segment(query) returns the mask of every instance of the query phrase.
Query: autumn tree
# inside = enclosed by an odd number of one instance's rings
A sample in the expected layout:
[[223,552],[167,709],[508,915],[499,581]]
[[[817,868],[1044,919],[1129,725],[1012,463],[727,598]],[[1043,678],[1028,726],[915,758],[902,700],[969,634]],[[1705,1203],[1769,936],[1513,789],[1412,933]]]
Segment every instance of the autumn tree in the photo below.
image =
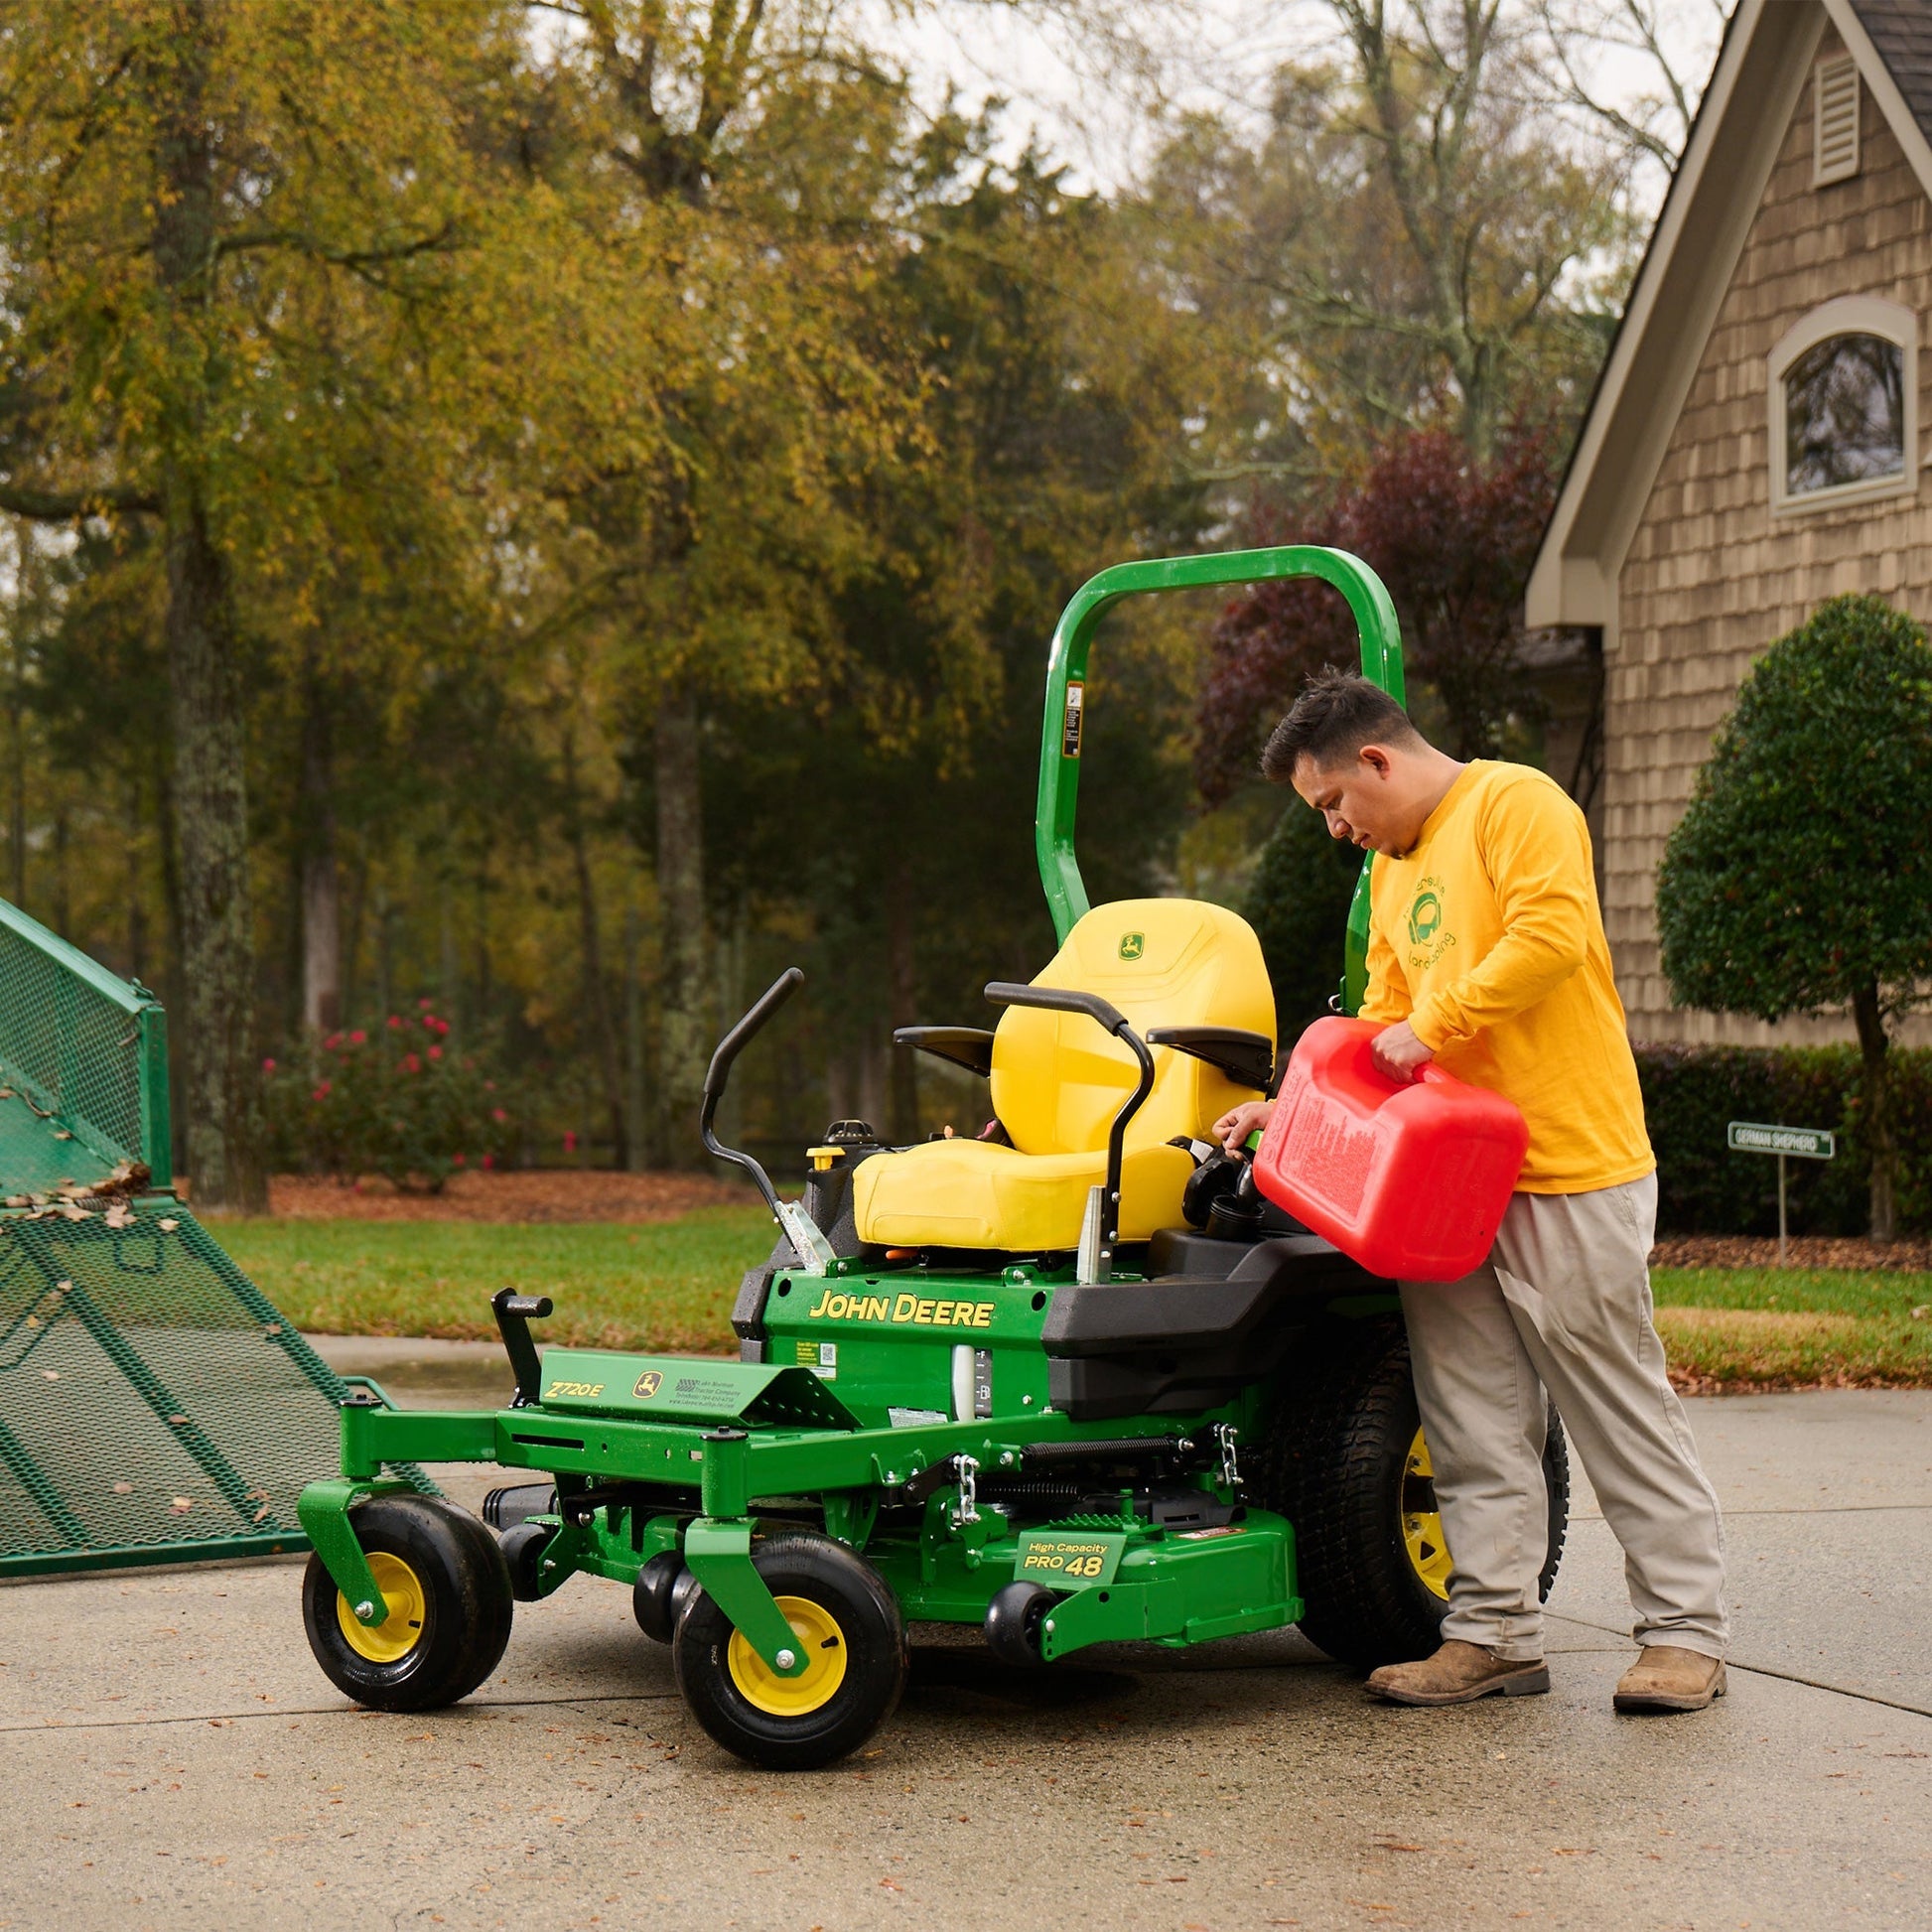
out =
[[[1537,694],[1519,659],[1522,593],[1554,492],[1552,440],[1547,433],[1516,431],[1491,465],[1480,463],[1449,432],[1412,433],[1384,447],[1362,478],[1295,516],[1269,512],[1258,534],[1278,541],[1325,542],[1358,555],[1386,582],[1401,621],[1408,675],[1427,684],[1442,706],[1449,751],[1460,759],[1497,756],[1512,723],[1536,718]],[[1202,690],[1196,771],[1205,796],[1222,799],[1254,773],[1260,742],[1314,668],[1356,659],[1355,633],[1347,608],[1329,588],[1306,579],[1258,585],[1229,602],[1212,630]]]
[[[882,280],[878,300],[896,338],[915,345],[926,376],[920,441],[856,483],[853,512],[873,534],[875,551],[829,584],[837,632],[818,683],[728,714],[712,794],[720,897],[748,897],[771,924],[808,913],[803,963],[839,990],[820,1010],[839,1105],[882,1109],[874,1123],[904,1139],[921,1130],[917,1057],[887,1046],[892,1026],[977,1014],[988,977],[1032,977],[1053,949],[1052,929],[1036,886],[1032,839],[1044,646],[1064,601],[1088,574],[1143,547],[1186,548],[1193,540],[1200,494],[1175,485],[1172,456],[1193,389],[1188,345],[1141,269],[1134,228],[1099,197],[1077,194],[1038,153],[996,161],[997,120],[944,113],[912,147],[898,221],[915,239]],[[1145,600],[1109,629],[1094,657],[1092,743],[1081,797],[1081,859],[1096,899],[1152,890],[1184,820],[1184,723],[1192,650],[1186,621],[1161,600]],[[773,798],[800,800],[806,822],[770,808]]]
[[[448,563],[431,524],[480,516],[538,429],[587,463],[638,420],[621,396],[636,353],[619,354],[608,376],[573,347],[606,348],[610,330],[557,328],[583,251],[532,185],[517,78],[524,57],[521,12],[492,0],[422,10],[392,3],[149,0],[116,9],[17,8],[0,40],[0,226],[11,269],[0,431],[0,507],[57,525],[154,527],[162,600],[180,915],[178,1006],[185,1024],[188,1166],[202,1202],[258,1206],[263,1188],[255,1092],[246,689],[266,668],[300,682],[315,714],[345,675],[337,617],[392,601],[398,574]],[[309,842],[322,873],[304,888],[313,922],[327,918],[329,734],[318,729],[303,744]],[[598,435],[569,406],[533,411],[529,377],[546,371],[607,406]],[[649,317],[635,316],[629,340],[650,343]]]
[[1205,474],[1222,479],[1264,478],[1289,494],[1359,461],[1361,447],[1418,426],[1444,426],[1485,462],[1521,414],[1576,413],[1604,346],[1607,318],[1636,241],[1636,226],[1615,189],[1622,157],[1533,108],[1523,78],[1524,48],[1499,0],[1324,0],[1332,51],[1282,69],[1259,141],[1208,115],[1182,122],[1157,159],[1143,207],[1151,254],[1201,327],[1254,371],[1244,390],[1224,387],[1195,459]]

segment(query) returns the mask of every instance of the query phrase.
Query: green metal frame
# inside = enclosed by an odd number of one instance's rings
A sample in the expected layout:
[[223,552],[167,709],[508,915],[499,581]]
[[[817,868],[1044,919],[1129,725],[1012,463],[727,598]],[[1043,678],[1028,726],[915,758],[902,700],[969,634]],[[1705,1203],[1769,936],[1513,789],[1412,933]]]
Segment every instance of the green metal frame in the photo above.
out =
[[[1042,724],[1035,830],[1038,870],[1059,943],[1090,906],[1073,849],[1079,766],[1085,724],[1084,690],[1090,644],[1102,617],[1125,598],[1150,593],[1306,578],[1326,582],[1343,595],[1357,625],[1363,674],[1401,703],[1407,702],[1399,621],[1385,586],[1363,561],[1337,549],[1299,545],[1120,564],[1099,573],[1082,586],[1064,610],[1052,637]],[[1363,862],[1348,920],[1342,988],[1343,1010],[1354,1013],[1365,991],[1371,856]],[[1069,708],[1069,688],[1079,691]]]
[[[399,1460],[487,1462],[594,1482],[700,1483],[703,1514],[695,1518],[644,1510],[633,1535],[613,1524],[606,1506],[581,1526],[550,1517],[553,1587],[578,1570],[627,1584],[656,1553],[678,1549],[704,1587],[771,1670],[796,1676],[806,1661],[777,1662],[795,1642],[751,1555],[759,1500],[777,1496],[875,1497],[961,1453],[987,1469],[1018,1466],[1030,1446],[1113,1439],[1121,1423],[1076,1424],[1051,1411],[903,1427],[768,1427],[635,1419],[620,1391],[606,1409],[535,1407],[470,1412],[410,1412],[349,1405],[343,1410],[343,1477],[310,1485],[300,1500],[301,1525],[338,1587],[364,1623],[380,1624],[388,1610],[353,1529],[353,1509],[367,1497],[407,1487],[379,1471]],[[1120,1567],[1096,1588],[1074,1588],[1055,1605],[1041,1645],[1048,1660],[1097,1641],[1151,1639],[1174,1646],[1292,1623],[1301,1615],[1292,1528],[1272,1512],[1249,1510],[1238,1533],[1195,1542],[1165,1538],[1125,1507],[1119,1517],[1080,1520],[1075,1530],[1121,1546]],[[850,1510],[839,1519],[893,1587],[908,1618],[978,1621],[992,1593],[1012,1579],[1022,1542],[993,1514],[957,1521],[958,1484],[943,1483],[928,1498],[922,1536],[872,1542],[867,1511]],[[769,1367],[554,1349],[547,1358],[572,1375],[615,1374],[620,1385],[655,1375],[666,1383],[700,1365],[721,1406],[771,1381]],[[1193,1417],[1146,1427],[1181,1438],[1201,1423]],[[968,1278],[961,1285],[984,1294],[985,1280]]]

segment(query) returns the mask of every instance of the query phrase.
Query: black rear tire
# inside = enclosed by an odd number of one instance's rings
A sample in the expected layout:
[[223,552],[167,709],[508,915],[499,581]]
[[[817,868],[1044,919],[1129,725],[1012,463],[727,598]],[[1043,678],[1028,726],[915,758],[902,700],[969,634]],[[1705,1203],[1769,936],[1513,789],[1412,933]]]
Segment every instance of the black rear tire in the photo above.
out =
[[[1305,1635],[1337,1661],[1365,1668],[1429,1655],[1438,1645],[1448,1603],[1424,1572],[1445,1584],[1447,1565],[1429,1541],[1404,1533],[1433,1502],[1428,1481],[1409,1468],[1420,1431],[1408,1340],[1398,1324],[1378,1322],[1345,1336],[1283,1396],[1263,1462],[1261,1499],[1288,1516],[1295,1527]],[[1548,1546],[1539,1588],[1546,1600],[1557,1574],[1567,1530],[1569,1489],[1568,1449],[1560,1423],[1552,1408],[1543,1464],[1548,1501]]]
[[304,1621],[312,1650],[325,1674],[345,1695],[369,1708],[389,1712],[412,1712],[452,1705],[476,1689],[493,1671],[507,1644],[513,1612],[510,1576],[496,1539],[479,1518],[441,1498],[389,1495],[365,1501],[352,1512],[352,1526],[390,1607],[389,1619],[371,1631],[357,1622],[319,1558],[311,1555],[304,1580]]
[[708,1593],[695,1589],[684,1599],[671,1644],[677,1681],[692,1714],[716,1742],[755,1765],[775,1770],[808,1770],[836,1760],[865,1742],[897,1705],[908,1663],[903,1619],[892,1590],[868,1564],[831,1538],[806,1533],[774,1536],[754,1546],[753,1563],[806,1645],[811,1662],[804,1677],[786,1681],[763,1667]]

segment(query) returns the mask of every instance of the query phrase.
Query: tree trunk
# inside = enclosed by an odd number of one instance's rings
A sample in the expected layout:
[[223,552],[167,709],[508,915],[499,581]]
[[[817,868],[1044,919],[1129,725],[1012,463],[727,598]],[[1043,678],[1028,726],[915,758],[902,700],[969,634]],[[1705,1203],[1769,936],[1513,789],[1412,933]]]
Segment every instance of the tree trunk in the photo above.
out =
[[18,641],[14,642],[9,697],[9,845],[10,897],[14,904],[25,911],[27,899],[26,746],[24,685]]
[[168,596],[164,627],[171,689],[183,918],[180,990],[187,1039],[185,1091],[188,1163],[198,1205],[265,1209],[266,1190],[252,1023],[253,961],[249,898],[245,744],[231,585],[225,560],[209,524],[203,442],[212,353],[203,337],[216,237],[211,125],[205,105],[211,39],[205,0],[182,0],[159,71],[166,91],[159,103],[152,252],[160,288],[171,314],[179,387],[163,421],[164,455],[160,468]]
[[[613,1140],[616,1166],[621,1172],[629,1166],[620,1038],[602,959],[601,925],[584,819],[574,739],[566,735],[563,752],[566,798],[566,830],[571,850],[578,898],[583,985],[583,1017],[589,1059],[596,1068]],[[584,1158],[590,1164],[589,1122],[587,1117]]]
[[143,849],[142,830],[142,795],[138,776],[131,771],[127,777],[127,796],[124,825],[124,854],[126,862],[127,977],[137,983],[143,980],[146,967],[145,874],[147,855]]
[[68,804],[64,798],[55,805],[52,842],[53,862],[52,923],[55,931],[71,943],[78,943],[72,930],[71,886],[69,866],[70,816]]
[[307,669],[302,737],[299,815],[302,945],[302,1026],[310,1033],[334,1034],[343,1021],[341,894],[333,781],[333,725],[329,695],[312,658]]
[[1895,1188],[1896,1148],[1891,1111],[1889,1043],[1875,981],[1859,989],[1852,1002],[1863,1060],[1862,1101],[1862,1131],[1870,1159],[1869,1200],[1870,1238],[1875,1243],[1892,1243],[1896,1233]]
[[666,1121],[666,1153],[673,1168],[696,1168],[708,1163],[695,1133],[710,1034],[706,978],[709,952],[705,927],[703,835],[700,781],[700,722],[695,693],[681,687],[665,694],[655,721],[656,863],[662,954],[660,1009],[659,1104]]
[[646,1087],[643,990],[641,976],[642,921],[634,905],[625,910],[623,929],[623,981],[624,1110],[626,1165],[630,1172],[643,1172],[647,1168]]
[[[888,946],[890,1030],[918,1025],[913,893],[909,866],[902,854],[892,867],[889,879],[886,912]],[[895,1044],[890,1049],[889,1139],[899,1145],[909,1144],[918,1137],[917,1053]]]
[[253,960],[249,895],[244,733],[225,561],[211,540],[197,492],[178,479],[169,492],[167,547],[168,602],[165,624],[171,686],[183,922],[179,988],[187,1042],[186,1106],[188,1163],[196,1204],[260,1211],[267,1206],[252,1022]]

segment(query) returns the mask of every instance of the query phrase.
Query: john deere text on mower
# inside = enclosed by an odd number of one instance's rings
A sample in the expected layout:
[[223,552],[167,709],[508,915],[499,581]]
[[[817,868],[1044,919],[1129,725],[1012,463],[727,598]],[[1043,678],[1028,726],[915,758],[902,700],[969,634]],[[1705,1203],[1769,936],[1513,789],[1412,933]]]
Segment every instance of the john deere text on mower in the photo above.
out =
[[[1445,1609],[1449,1570],[1394,1291],[1258,1195],[1251,1167],[1206,1143],[1210,1123],[1275,1080],[1276,1031],[1269,981],[1253,930],[1221,906],[1167,897],[1088,907],[1072,848],[1087,649],[1102,613],[1136,593],[1311,575],[1336,587],[1355,615],[1366,674],[1402,697],[1399,629],[1384,587],[1360,562],[1335,550],[1289,548],[1122,565],[1095,576],[1068,605],[1052,640],[1042,739],[1035,845],[1061,948],[1031,985],[992,983],[998,1026],[902,1029],[895,1038],[989,1079],[993,1137],[884,1147],[864,1123],[838,1122],[813,1149],[803,1201],[783,1202],[759,1164],[717,1143],[712,1120],[735,1057],[802,980],[787,971],[724,1038],[708,1072],[700,1130],[710,1151],[749,1170],[782,1230],[771,1260],[746,1276],[733,1312],[739,1361],[534,1347],[530,1327],[552,1305],[505,1290],[493,1302],[516,1386],[508,1407],[477,1413],[399,1411],[360,1391],[343,1410],[343,1476],[309,1486],[299,1512],[316,1550],[304,1585],[307,1633],[325,1673],[353,1700],[391,1712],[443,1706],[477,1689],[503,1655],[515,1600],[537,1602],[581,1572],[628,1586],[645,1635],[670,1644],[681,1694],[706,1731],[744,1759],[779,1769],[819,1766],[861,1744],[895,1708],[905,1677],[908,1620],[975,1623],[1006,1662],[1044,1665],[1098,1642],[1133,1639],[1178,1646],[1295,1623],[1337,1660],[1366,1665],[1427,1652]],[[541,1480],[491,1496],[483,1520],[383,1477],[384,1464],[468,1460],[530,1468]],[[1551,1419],[1549,1588],[1568,1509],[1566,1452]],[[1351,1011],[1363,989],[1367,866],[1350,922],[1341,1000]]]

